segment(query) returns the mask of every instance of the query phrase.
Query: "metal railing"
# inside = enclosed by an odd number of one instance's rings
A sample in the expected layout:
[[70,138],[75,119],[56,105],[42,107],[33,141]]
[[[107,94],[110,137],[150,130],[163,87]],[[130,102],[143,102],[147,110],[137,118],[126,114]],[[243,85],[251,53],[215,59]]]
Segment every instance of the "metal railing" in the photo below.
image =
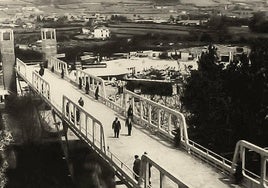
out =
[[27,70],[27,65],[22,61],[20,59],[16,58],[16,68],[19,73],[25,78],[26,78],[27,74],[26,68]]
[[99,87],[98,96],[105,98],[106,98],[106,92],[105,87],[104,80],[96,76],[90,74],[81,69],[76,69],[76,76],[75,83],[79,86],[80,84],[82,88],[85,88],[87,83],[88,83],[89,89],[88,87],[89,92],[90,92],[95,95],[95,93],[98,86],[98,89]]
[[[233,173],[236,169],[236,165],[238,161],[242,161],[242,172],[244,179],[244,181],[247,187],[263,187],[267,188],[268,187],[267,182],[267,166],[268,154],[268,150],[266,150],[253,144],[243,140],[241,140],[237,142],[233,159],[232,167]],[[250,150],[250,151],[254,152],[260,156],[260,165],[261,169],[260,172],[260,176],[246,169],[246,150]]]
[[190,154],[195,156],[210,164],[211,165],[220,170],[222,170],[228,174],[232,173],[231,172],[231,169],[232,161],[229,160],[214,152],[208,149],[193,141],[189,139],[188,142],[188,151]]
[[[159,188],[169,187],[167,179],[168,179],[179,188],[188,188],[188,186],[186,184],[179,180],[170,173],[164,169],[153,160],[147,155],[143,155],[141,158],[141,174],[143,178],[140,178],[139,180],[139,184],[145,188],[150,187],[151,183],[150,177],[151,175],[151,168],[153,167],[158,170],[160,174],[160,178],[159,185],[154,185],[154,187],[159,186]],[[173,187],[172,185],[171,187]]]
[[46,98],[49,100],[50,100],[50,87],[49,83],[42,78],[37,72],[33,71],[32,74],[32,84],[34,88]]
[[64,71],[64,76],[65,76],[69,77],[68,66],[69,65],[65,62],[55,57],[51,56],[48,60],[48,69],[49,67],[52,71],[53,68],[53,71],[59,74],[62,74],[62,71]]
[[[182,141],[187,148],[188,144],[188,136],[187,127],[184,115],[177,111],[155,102],[148,99],[125,89],[124,90],[124,109],[126,113],[130,104],[133,109],[133,114],[134,118],[142,124],[152,128],[156,131],[162,133],[171,139],[175,138],[172,131],[178,128],[180,129],[181,143]],[[147,110],[143,109],[145,108],[147,107]]]
[[88,139],[89,142],[90,140],[91,145],[98,148],[98,149],[104,153],[106,153],[105,138],[103,126],[101,122],[87,112],[86,112],[84,108],[78,105],[69,98],[68,97],[64,95],[62,101],[62,114],[65,120],[66,120],[73,126],[80,131],[84,138]]

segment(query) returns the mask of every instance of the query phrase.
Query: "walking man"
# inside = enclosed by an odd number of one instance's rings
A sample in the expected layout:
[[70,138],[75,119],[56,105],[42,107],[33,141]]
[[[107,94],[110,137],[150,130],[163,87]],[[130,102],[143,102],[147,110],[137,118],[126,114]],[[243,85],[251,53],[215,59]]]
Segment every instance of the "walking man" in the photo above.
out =
[[138,182],[140,172],[141,160],[140,160],[138,155],[135,155],[134,157],[135,159],[133,165],[133,170],[135,174],[134,173],[135,180],[137,180]]
[[99,94],[99,86],[97,86],[95,92],[95,99],[98,100]]
[[79,89],[82,89],[82,79],[83,78],[79,77]]
[[78,103],[82,108],[84,106],[84,102],[81,96],[79,100],[78,99]]
[[118,118],[117,116],[113,122],[112,127],[113,130],[114,128],[114,136],[115,138],[119,138],[119,134],[121,127],[120,120],[119,122]]
[[125,124],[125,125],[128,129],[128,136],[131,136],[132,125],[132,121],[130,117],[127,117]]
[[133,109],[131,104],[130,103],[127,113],[127,117],[132,119],[130,120],[133,120]]
[[64,76],[64,69],[62,67],[61,73],[61,77],[63,80]]
[[86,94],[89,94],[89,88],[88,77],[86,77],[86,83],[85,88]]

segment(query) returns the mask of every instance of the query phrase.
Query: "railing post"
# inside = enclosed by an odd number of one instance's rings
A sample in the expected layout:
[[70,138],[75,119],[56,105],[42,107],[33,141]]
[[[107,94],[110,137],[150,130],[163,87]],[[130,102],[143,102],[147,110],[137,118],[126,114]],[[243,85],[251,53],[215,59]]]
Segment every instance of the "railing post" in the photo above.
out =
[[73,114],[74,118],[73,116],[74,120],[74,125],[77,126],[76,115],[76,108],[74,104],[73,106],[73,112],[74,116]]
[[158,130],[159,130],[161,126],[161,109],[159,107],[157,114],[158,112],[158,124],[157,122]]
[[164,175],[161,171],[160,173],[160,188],[165,188],[165,182],[166,178],[165,173]]
[[148,110],[148,120],[150,126],[151,124],[152,116],[151,118],[152,114],[152,107],[148,102],[148,107],[149,105]]
[[101,82],[103,93],[103,98],[107,99],[105,98],[107,98],[105,86],[104,81]]
[[93,140],[93,144],[95,144],[95,123],[96,123],[93,119],[92,122],[93,120],[92,128],[92,132]]
[[99,134],[100,138],[100,146],[101,152],[103,150],[103,146],[102,137],[102,130],[100,126],[99,128],[100,136]]
[[149,164],[147,160],[146,161],[144,167],[144,169],[142,173],[144,178],[144,187],[146,188],[150,185],[149,181],[150,183],[149,170]]
[[[143,113],[144,115],[143,108],[143,102],[144,101],[140,100],[140,119],[142,123],[143,117]],[[132,106],[134,112],[134,108],[133,107],[135,106]]]
[[172,123],[171,119],[172,115],[170,114],[168,114],[168,133],[170,136],[171,132],[171,123],[172,125],[171,121]]
[[266,167],[265,162],[266,164],[266,158],[265,157],[261,155],[261,171],[260,178],[261,176],[260,182],[263,187],[265,187],[266,181],[265,183],[266,175]]
[[85,115],[85,128],[86,134],[86,138],[88,138],[87,133],[88,135],[88,129],[87,131],[88,127],[87,122],[88,122],[88,118],[86,114]]

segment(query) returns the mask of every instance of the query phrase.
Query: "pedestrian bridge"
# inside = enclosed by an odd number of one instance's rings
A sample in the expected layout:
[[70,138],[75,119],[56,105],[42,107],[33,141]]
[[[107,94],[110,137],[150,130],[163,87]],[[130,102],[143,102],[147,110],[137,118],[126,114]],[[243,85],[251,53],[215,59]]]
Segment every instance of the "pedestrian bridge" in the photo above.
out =
[[[129,187],[155,187],[166,188],[171,187],[216,188],[235,187],[232,183],[231,176],[236,171],[238,162],[242,162],[242,169],[243,181],[241,187],[259,188],[268,187],[267,172],[268,151],[245,141],[239,141],[235,149],[235,153],[232,162],[219,155],[201,146],[188,138],[187,127],[183,114],[168,108],[129,91],[124,90],[117,101],[112,101],[108,99],[105,83],[101,78],[90,75],[83,70],[77,69],[74,74],[70,74],[67,69],[67,63],[51,56],[48,63],[48,69],[45,69],[43,77],[38,74],[40,67],[36,65],[27,64],[17,58],[16,63],[16,70],[19,77],[25,81],[33,91],[41,97],[62,120],[63,124],[67,124],[70,129],[83,140],[106,161],[108,162],[115,171],[118,177]],[[260,173],[256,174],[248,170],[246,165],[247,157],[246,152],[250,150],[260,156]],[[135,125],[131,136],[127,136],[127,128],[125,128],[124,123],[127,110],[130,104],[132,105]],[[142,156],[141,168],[138,182],[134,178],[132,168],[134,159],[134,155]],[[122,127],[119,138],[113,138],[112,122],[116,116],[119,117]],[[180,149],[174,147],[171,141],[175,138],[171,131],[179,128]],[[94,99],[94,93],[97,87],[99,87],[99,100]],[[84,101],[84,107],[78,106],[78,100],[81,96]],[[89,84],[89,94],[85,93],[86,80]],[[78,89],[80,84],[83,89]],[[145,151],[148,155],[143,155]]]

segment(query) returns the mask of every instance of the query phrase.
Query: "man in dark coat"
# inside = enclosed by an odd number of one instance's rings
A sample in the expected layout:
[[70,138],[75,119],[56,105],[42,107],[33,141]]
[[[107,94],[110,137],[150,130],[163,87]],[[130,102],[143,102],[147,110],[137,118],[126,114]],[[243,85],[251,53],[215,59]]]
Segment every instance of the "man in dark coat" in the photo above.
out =
[[86,83],[85,88],[86,94],[89,94],[89,86],[88,77],[86,77]]
[[121,128],[121,124],[117,117],[116,117],[114,121],[113,120],[112,129],[114,129],[114,137],[119,138],[119,133]]
[[133,164],[133,170],[135,174],[134,173],[135,180],[137,180],[138,182],[140,172],[141,164],[141,160],[140,160],[138,155],[136,155],[134,156],[135,160]]
[[99,86],[97,86],[95,92],[95,99],[98,100],[99,94]]
[[79,77],[79,89],[82,89],[82,79],[83,78]]
[[78,99],[78,103],[82,108],[84,106],[84,102],[81,96],[79,100]]
[[126,119],[125,126],[128,127],[128,136],[132,135],[131,134],[132,126],[132,121],[130,117],[129,117]]
[[62,67],[61,73],[61,77],[63,80],[64,76],[64,69]]
[[127,112],[127,117],[132,119],[130,120],[133,120],[133,110],[132,105],[130,105]]

